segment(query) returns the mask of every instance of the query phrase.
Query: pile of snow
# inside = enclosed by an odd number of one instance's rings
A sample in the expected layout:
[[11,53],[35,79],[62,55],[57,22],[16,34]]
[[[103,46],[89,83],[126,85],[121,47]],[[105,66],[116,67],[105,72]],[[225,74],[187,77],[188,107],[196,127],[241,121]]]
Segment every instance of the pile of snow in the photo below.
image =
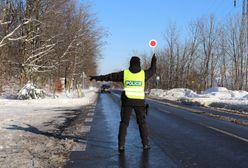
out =
[[227,88],[221,87],[212,87],[214,88],[210,88],[202,92],[202,94],[200,94],[200,97],[211,98],[216,98],[221,100],[225,100],[240,99],[246,99],[246,97],[248,94],[248,92],[244,91],[238,91],[228,90]]
[[227,88],[221,87],[213,87],[201,92],[201,94],[197,94],[197,93],[189,89],[179,88],[172,89],[170,90],[152,89],[150,92],[149,96],[154,97],[171,100],[174,101],[180,101],[193,102],[206,106],[210,106],[212,105],[222,107],[231,107],[232,105],[232,109],[237,109],[248,110],[248,92],[241,90],[228,90]]
[[[86,89],[88,90],[83,90],[84,97],[78,97],[76,93],[77,92],[73,91],[70,93],[70,96],[67,96],[66,93],[62,93],[58,94],[54,97],[46,97],[43,99],[32,99],[25,100],[5,99],[0,99],[0,108],[4,107],[22,107],[31,106],[44,107],[42,106],[49,107],[67,107],[80,106],[90,104],[95,101],[95,100],[97,96],[97,90],[98,89],[92,90]],[[73,96],[72,92],[73,93],[75,93],[76,95]]]
[[155,89],[151,89],[150,93],[148,94],[151,96],[155,96],[161,98],[165,98],[171,100],[178,100],[185,97],[198,97],[197,93],[196,93],[193,91],[189,89],[183,88],[176,88],[174,89],[169,90]]
[[210,88],[202,92],[204,94],[206,94],[216,92],[228,92],[228,89],[224,87],[213,87],[211,88]]
[[183,88],[177,88],[169,90],[155,89],[151,89],[150,93],[148,94],[151,96],[155,96],[161,98],[172,100],[188,99],[201,98],[217,99],[222,100],[248,100],[248,92],[241,90],[242,91],[232,90],[228,90],[227,88],[221,87],[212,87],[214,88],[210,88],[204,91],[203,90],[201,94],[198,94],[195,92],[189,89]]
[[45,91],[41,89],[38,89],[37,86],[36,87],[33,83],[29,82],[19,91],[17,98],[21,100],[34,99],[46,98],[44,97],[47,95]]

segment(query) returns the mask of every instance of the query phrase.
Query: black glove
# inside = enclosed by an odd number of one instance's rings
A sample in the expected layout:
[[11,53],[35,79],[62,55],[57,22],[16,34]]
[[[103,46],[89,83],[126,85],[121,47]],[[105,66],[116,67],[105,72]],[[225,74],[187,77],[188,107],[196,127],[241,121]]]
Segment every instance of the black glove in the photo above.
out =
[[154,53],[152,57],[152,61],[157,61],[157,59],[155,53]]
[[157,58],[155,54],[155,52],[152,56],[152,62],[157,62]]

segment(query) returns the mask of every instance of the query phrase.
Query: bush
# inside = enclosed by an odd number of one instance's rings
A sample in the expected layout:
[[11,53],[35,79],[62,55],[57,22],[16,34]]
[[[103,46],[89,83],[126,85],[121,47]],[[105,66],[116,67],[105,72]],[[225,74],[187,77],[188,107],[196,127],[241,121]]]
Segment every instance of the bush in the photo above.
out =
[[21,100],[32,99],[36,99],[45,98],[46,94],[47,95],[45,91],[41,89],[38,89],[33,83],[29,82],[19,91],[17,98]]

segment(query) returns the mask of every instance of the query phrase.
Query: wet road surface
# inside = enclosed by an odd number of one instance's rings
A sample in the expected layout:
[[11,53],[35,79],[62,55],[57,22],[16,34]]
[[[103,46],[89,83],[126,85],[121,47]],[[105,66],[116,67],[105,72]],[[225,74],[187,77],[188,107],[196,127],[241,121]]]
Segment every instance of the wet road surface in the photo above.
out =
[[123,154],[119,154],[117,148],[117,140],[120,115],[119,97],[112,94],[101,94],[97,103],[90,132],[85,138],[87,141],[86,151],[75,151],[71,153],[70,162],[66,167],[71,168],[78,168],[83,167],[90,168],[103,167],[116,168],[120,167],[125,168],[150,168],[197,167],[201,167],[236,168],[244,168],[248,167],[248,127],[238,125],[228,122],[218,120],[193,112],[188,109],[180,108],[161,103],[157,101],[148,100],[150,107],[149,114],[147,118],[151,148],[148,152],[143,152],[135,117],[133,113],[128,130],[126,140],[126,150]]

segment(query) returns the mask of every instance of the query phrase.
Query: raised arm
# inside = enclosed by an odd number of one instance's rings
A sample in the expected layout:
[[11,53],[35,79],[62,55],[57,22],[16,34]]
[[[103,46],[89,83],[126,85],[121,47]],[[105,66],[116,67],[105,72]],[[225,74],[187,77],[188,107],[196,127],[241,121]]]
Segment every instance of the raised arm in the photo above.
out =
[[96,76],[90,76],[90,80],[103,81],[108,81],[119,82],[123,82],[124,76],[124,72],[122,71],[118,72],[117,72],[104,75]]
[[150,68],[146,70],[145,71],[145,81],[147,81],[150,77],[151,79],[152,75],[156,73],[156,65],[157,59],[155,55],[155,52],[152,57],[151,64]]

